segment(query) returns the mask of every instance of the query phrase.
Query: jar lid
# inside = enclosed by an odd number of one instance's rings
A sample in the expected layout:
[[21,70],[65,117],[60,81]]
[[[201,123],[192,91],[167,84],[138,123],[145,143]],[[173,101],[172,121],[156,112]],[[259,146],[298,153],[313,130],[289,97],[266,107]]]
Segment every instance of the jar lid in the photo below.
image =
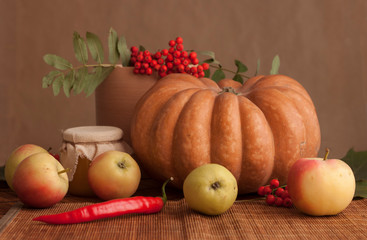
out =
[[122,139],[123,136],[123,132],[120,128],[111,126],[80,126],[82,127],[77,127],[66,129],[63,133],[63,139],[66,141],[74,143],[80,143],[97,142],[116,141]]

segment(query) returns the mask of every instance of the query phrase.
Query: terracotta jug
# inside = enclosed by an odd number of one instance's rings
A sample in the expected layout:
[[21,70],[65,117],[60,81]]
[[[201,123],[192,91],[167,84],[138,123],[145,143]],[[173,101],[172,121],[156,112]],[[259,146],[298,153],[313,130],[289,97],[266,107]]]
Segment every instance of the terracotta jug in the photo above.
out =
[[96,113],[96,125],[102,125],[113,126],[121,128],[123,131],[123,139],[131,146],[130,135],[130,125],[135,106],[137,102],[143,95],[147,91],[155,84],[158,78],[155,74],[148,76],[149,75],[133,74],[133,67],[125,67],[117,66],[112,72],[97,88],[95,93]]

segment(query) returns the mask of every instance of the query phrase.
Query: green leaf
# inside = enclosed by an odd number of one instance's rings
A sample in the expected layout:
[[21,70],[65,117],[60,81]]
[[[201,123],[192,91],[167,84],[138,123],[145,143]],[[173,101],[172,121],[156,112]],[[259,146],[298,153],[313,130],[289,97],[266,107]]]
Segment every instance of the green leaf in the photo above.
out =
[[119,58],[119,55],[117,47],[118,42],[118,38],[117,33],[113,28],[111,28],[109,34],[108,42],[109,52],[109,60],[111,64],[116,64]]
[[46,63],[60,70],[65,70],[70,69],[72,68],[72,64],[67,60],[59,56],[52,54],[46,54],[43,58]]
[[196,51],[196,52],[198,55],[209,56],[210,58],[214,60],[215,58],[215,53],[211,51]]
[[52,85],[54,96],[57,96],[60,92],[60,90],[63,84],[63,79],[64,79],[63,75],[61,75],[56,78],[55,79],[52,84]]
[[123,36],[121,36],[118,42],[118,50],[122,60],[122,64],[123,66],[127,66],[129,65],[131,52],[128,47],[126,41],[125,37]]
[[257,62],[257,66],[255,74],[256,77],[259,73],[260,69],[260,59],[258,59]]
[[241,75],[237,74],[233,77],[233,81],[234,80],[241,83],[242,84],[243,83],[243,79]]
[[354,174],[357,181],[360,180],[367,180],[367,151],[357,152],[352,149],[350,149],[347,153],[342,159],[345,162],[350,166],[353,171]]
[[363,151],[357,152],[352,149],[350,149],[347,153],[341,160],[342,160],[348,164],[351,168],[354,174],[356,181],[356,188],[355,197],[360,197],[367,198],[367,151]]
[[358,180],[360,181],[356,181],[356,188],[355,192],[354,197],[363,198],[367,198],[367,180]]
[[75,95],[80,94],[87,85],[87,81],[86,81],[88,73],[88,68],[86,67],[82,67],[84,68],[80,68],[76,73],[74,82],[73,87],[73,91]]
[[144,46],[140,45],[139,47],[139,51],[144,52],[146,49]]
[[219,66],[220,62],[215,59],[215,53],[211,51],[196,51],[196,52],[198,55],[209,56],[210,58],[203,61],[203,63],[209,63],[218,64]]
[[242,63],[241,61],[237,60],[235,60],[235,64],[237,67],[237,73],[246,72],[248,70],[247,66]]
[[280,59],[278,55],[276,55],[273,60],[272,65],[272,69],[271,67],[270,73],[271,75],[276,74],[278,74],[280,65]]
[[101,82],[99,83],[102,83],[110,74],[114,69],[114,67],[103,67],[102,69],[100,79],[101,77]]
[[75,75],[74,72],[75,74],[74,70],[72,71],[70,71],[65,77],[63,81],[63,89],[66,96],[67,97],[69,98],[70,97],[70,93],[74,83],[74,79]]
[[43,77],[42,82],[42,87],[45,88],[49,87],[52,83],[53,79],[58,75],[63,73],[59,72],[61,71],[55,70],[50,72],[45,76]]
[[95,90],[104,80],[109,74],[113,71],[114,67],[96,67],[94,73],[91,73],[87,75],[86,79],[88,83],[88,85],[84,88],[87,97],[91,95]]
[[208,59],[207,59],[202,62],[204,63],[214,63],[215,60],[212,58]]
[[209,63],[220,65],[220,62],[214,59],[210,58],[211,59],[207,59],[202,62],[204,63],[208,63],[211,64]]
[[97,62],[101,64],[102,64],[104,60],[104,56],[103,47],[101,42],[98,36],[90,32],[87,32],[86,35],[87,44],[93,59]]
[[88,60],[88,53],[86,44],[84,39],[80,37],[80,35],[76,32],[74,32],[73,41],[74,50],[76,58],[78,61],[84,64],[86,64]]
[[218,82],[226,77],[225,76],[225,75],[222,69],[217,69],[213,74],[212,76],[212,80],[216,81],[214,82]]
[[204,76],[205,78],[209,78],[210,76],[210,69],[206,69],[208,70],[204,70],[205,75]]

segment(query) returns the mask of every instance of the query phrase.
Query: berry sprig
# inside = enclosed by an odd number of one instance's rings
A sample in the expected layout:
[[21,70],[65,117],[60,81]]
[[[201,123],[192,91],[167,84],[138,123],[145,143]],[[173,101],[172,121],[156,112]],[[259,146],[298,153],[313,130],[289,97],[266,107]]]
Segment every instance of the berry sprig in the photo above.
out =
[[[42,88],[52,87],[55,97],[63,90],[66,97],[70,97],[71,93],[77,95],[83,92],[89,97],[95,90],[109,75],[115,68],[120,66],[127,67],[133,66],[136,74],[145,74],[149,75],[156,71],[161,78],[171,73],[185,73],[190,74],[196,77],[206,77],[218,82],[226,77],[225,71],[233,75],[232,79],[243,84],[245,79],[251,78],[251,76],[243,74],[248,71],[248,67],[239,60],[233,61],[237,69],[233,71],[222,66],[215,56],[214,52],[210,51],[202,51],[184,50],[183,41],[181,37],[169,41],[169,48],[158,51],[153,54],[140,47],[128,47],[127,42],[124,36],[119,36],[115,30],[111,27],[108,36],[108,60],[105,60],[105,54],[102,42],[96,34],[87,31],[84,39],[79,33],[74,32],[73,37],[73,44],[75,56],[78,63],[77,65],[62,57],[54,54],[46,54],[43,58],[46,63],[55,68],[42,77]],[[277,54],[273,60],[270,74],[277,74],[280,65],[280,61]],[[255,76],[259,73],[260,61],[258,60]],[[210,58],[201,61],[198,60],[198,55]],[[215,69],[212,74],[210,69]]]
[[269,185],[262,186],[258,188],[258,194],[265,197],[265,200],[268,205],[288,207],[292,207],[292,201],[290,195],[289,195],[287,186],[279,186],[279,182],[278,179],[272,179],[269,184]]
[[185,73],[190,74],[196,77],[205,77],[205,70],[209,70],[209,64],[205,63],[199,64],[196,51],[185,51],[182,37],[177,37],[176,40],[170,40],[168,44],[169,48],[158,51],[153,54],[147,50],[141,50],[136,46],[132,46],[130,50],[131,52],[130,65],[134,66],[134,74],[143,74],[150,75],[156,70],[161,78],[169,74],[174,73]]

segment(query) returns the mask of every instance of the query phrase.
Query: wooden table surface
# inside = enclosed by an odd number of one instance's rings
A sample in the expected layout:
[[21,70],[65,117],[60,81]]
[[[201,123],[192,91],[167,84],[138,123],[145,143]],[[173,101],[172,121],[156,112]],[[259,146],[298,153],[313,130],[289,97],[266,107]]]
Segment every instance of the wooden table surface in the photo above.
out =
[[[50,225],[32,221],[33,218],[43,214],[51,214],[66,211],[101,201],[97,198],[84,198],[67,195],[60,203],[49,209],[34,209],[22,208],[16,195],[7,185],[4,181],[0,181],[0,222],[7,222],[0,233],[0,239],[66,239],[174,239],[293,239],[367,239],[367,199],[354,200],[346,210],[336,216],[322,217],[313,217],[302,214],[294,207],[290,208],[267,206],[263,199],[253,199],[256,195],[241,196],[227,212],[218,216],[206,216],[192,211],[185,202],[181,191],[169,187],[166,189],[169,200],[163,210],[157,214],[125,216],[82,224],[68,225]],[[152,196],[160,196],[160,183],[142,180],[142,185],[135,195]],[[12,212],[16,212],[10,220],[6,220]]]
[[[0,218],[5,215],[10,208],[16,203],[19,202],[19,199],[15,193],[15,192],[10,189],[5,181],[0,180]],[[161,196],[161,184],[157,182],[147,178],[142,178],[141,183],[138,190],[134,195],[139,196]],[[71,202],[101,202],[101,200],[96,197],[92,198],[79,197],[67,194],[65,198],[61,201],[66,203]],[[169,200],[177,200],[183,198],[182,191],[176,189],[168,186],[166,190],[167,196]]]

